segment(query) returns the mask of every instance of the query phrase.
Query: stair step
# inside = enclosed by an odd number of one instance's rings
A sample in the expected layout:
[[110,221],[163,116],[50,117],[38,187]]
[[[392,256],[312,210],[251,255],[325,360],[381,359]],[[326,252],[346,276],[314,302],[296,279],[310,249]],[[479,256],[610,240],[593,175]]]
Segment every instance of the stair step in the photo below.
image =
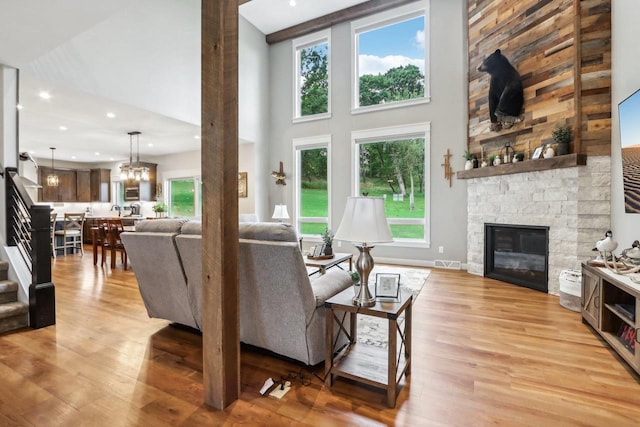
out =
[[14,316],[24,314],[28,314],[29,310],[28,304],[18,301],[13,302],[0,304],[0,323],[4,319]]
[[28,326],[28,315],[29,309],[28,305],[22,302],[13,302],[11,303],[0,304],[0,333],[2,333],[13,330],[23,328]]
[[8,276],[8,272],[9,264],[7,261],[0,260],[0,280],[7,280]]
[[8,280],[0,280],[0,304],[6,303],[13,302],[17,301],[17,295],[18,285],[16,282]]

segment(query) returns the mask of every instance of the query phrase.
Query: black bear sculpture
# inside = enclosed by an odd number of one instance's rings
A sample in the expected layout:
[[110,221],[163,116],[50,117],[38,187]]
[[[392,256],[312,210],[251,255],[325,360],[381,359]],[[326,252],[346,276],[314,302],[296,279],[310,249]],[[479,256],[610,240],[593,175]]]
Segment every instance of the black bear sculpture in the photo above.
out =
[[516,69],[511,65],[506,57],[502,55],[499,48],[495,52],[488,56],[478,68],[478,71],[487,72],[490,76],[490,83],[488,99],[491,124],[491,130],[496,131],[509,128],[523,119],[523,107],[524,103],[523,88],[520,76]]

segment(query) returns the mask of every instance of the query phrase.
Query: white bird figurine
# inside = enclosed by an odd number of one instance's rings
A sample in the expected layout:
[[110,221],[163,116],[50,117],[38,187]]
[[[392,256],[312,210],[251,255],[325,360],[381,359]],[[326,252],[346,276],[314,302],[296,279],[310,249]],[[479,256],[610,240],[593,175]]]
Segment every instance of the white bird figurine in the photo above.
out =
[[625,251],[625,255],[629,258],[636,259],[640,259],[640,243],[637,239],[632,243],[632,247],[628,249]]
[[596,242],[596,247],[592,250],[597,251],[604,253],[608,252],[612,252],[618,247],[618,243],[612,238],[612,231],[608,230],[605,234],[605,238]]

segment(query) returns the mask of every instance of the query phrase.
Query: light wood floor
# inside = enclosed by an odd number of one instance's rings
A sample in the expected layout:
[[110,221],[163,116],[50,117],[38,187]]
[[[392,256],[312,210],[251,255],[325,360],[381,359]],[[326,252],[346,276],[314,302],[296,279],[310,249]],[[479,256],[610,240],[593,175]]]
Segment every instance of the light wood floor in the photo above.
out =
[[203,406],[201,336],[168,326],[166,321],[147,318],[132,271],[93,267],[90,249],[85,256],[60,256],[53,262],[57,302],[57,326],[0,335],[0,426],[123,426],[290,425],[529,426],[637,426],[640,422],[640,383],[574,313],[561,307],[556,297],[456,271],[434,269],[413,308],[413,372],[400,391],[396,409],[387,409],[383,392],[339,379],[330,391],[312,373],[322,374],[322,366],[301,371],[313,381],[306,387],[293,379],[293,388],[281,401],[257,394],[267,376],[276,378],[302,369],[297,365],[246,350],[242,354],[242,398],[221,413]]

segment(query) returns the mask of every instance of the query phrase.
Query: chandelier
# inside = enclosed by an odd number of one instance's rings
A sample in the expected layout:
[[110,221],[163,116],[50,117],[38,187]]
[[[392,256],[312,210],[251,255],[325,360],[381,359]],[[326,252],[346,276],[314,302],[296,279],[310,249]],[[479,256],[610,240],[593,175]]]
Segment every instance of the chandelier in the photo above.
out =
[[[149,181],[149,168],[141,165],[139,158],[139,135],[142,133],[138,131],[127,132],[130,137],[130,154],[129,163],[120,166],[121,171],[120,176],[121,180]],[[132,147],[133,141],[133,136],[136,136],[137,146],[136,162],[133,163]]]
[[46,178],[47,186],[53,187],[57,187],[59,184],[59,177],[55,174],[54,161],[54,153],[55,147],[50,147],[51,153],[52,153],[51,172]]

